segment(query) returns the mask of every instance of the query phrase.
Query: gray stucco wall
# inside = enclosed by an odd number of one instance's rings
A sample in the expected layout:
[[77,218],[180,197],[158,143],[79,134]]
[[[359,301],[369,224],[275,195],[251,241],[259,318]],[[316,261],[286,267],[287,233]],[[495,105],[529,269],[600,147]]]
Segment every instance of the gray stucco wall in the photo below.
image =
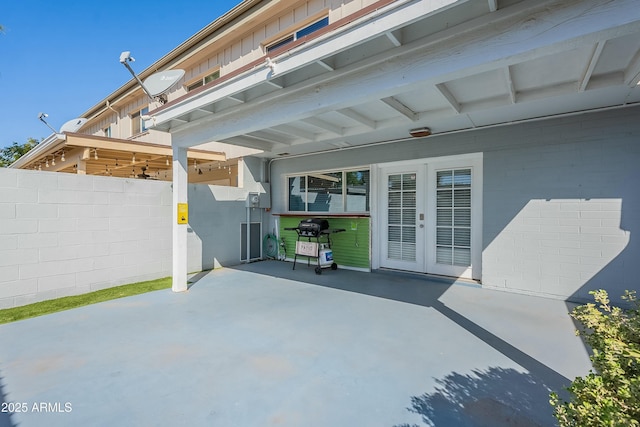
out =
[[615,301],[625,289],[640,289],[634,266],[640,256],[640,107],[606,111],[438,136],[274,161],[271,165],[271,185],[273,197],[273,212],[286,212],[286,189],[282,178],[285,174],[368,165],[396,161],[478,152],[483,152],[483,243],[482,282],[484,286],[577,301],[591,300],[588,291],[599,288],[607,288]]

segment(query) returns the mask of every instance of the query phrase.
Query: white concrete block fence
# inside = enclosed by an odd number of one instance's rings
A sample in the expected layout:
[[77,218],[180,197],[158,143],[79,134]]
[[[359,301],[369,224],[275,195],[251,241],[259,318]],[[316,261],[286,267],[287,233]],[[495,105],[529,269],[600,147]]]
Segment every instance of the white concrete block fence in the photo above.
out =
[[[170,276],[172,267],[172,187],[171,182],[117,178],[0,168],[0,308],[7,308],[59,297],[78,294],[124,284]],[[198,227],[190,228],[189,251],[189,270],[196,271],[227,263],[239,262],[239,242],[227,242],[217,254],[203,247],[216,235],[215,227],[240,228],[231,227],[219,218],[197,218]],[[243,218],[245,193],[242,189],[199,185],[190,187],[189,191],[196,196],[189,201],[198,212],[198,199],[207,204],[217,201],[236,201],[224,204],[225,218]],[[204,259],[203,252],[211,259]],[[204,233],[198,237],[197,230]]]

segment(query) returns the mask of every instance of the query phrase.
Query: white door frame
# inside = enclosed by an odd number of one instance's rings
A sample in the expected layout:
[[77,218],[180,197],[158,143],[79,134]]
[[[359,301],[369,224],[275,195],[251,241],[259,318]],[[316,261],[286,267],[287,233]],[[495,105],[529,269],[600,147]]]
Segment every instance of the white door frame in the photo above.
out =
[[[372,182],[377,186],[372,193],[371,207],[372,217],[371,231],[376,234],[371,240],[372,266],[375,270],[385,265],[386,249],[386,221],[387,209],[385,192],[387,191],[385,179],[386,173],[407,170],[420,167],[424,167],[426,171],[422,183],[417,183],[425,187],[425,204],[418,213],[425,212],[425,219],[422,240],[424,247],[419,251],[424,258],[424,264],[416,263],[421,273],[443,274],[469,278],[480,281],[482,276],[482,228],[483,160],[483,153],[470,153],[461,155],[437,157],[395,162],[383,163],[372,165]],[[471,201],[472,205],[471,228],[471,266],[451,273],[451,269],[443,269],[435,263],[435,235],[436,225],[435,218],[436,194],[434,185],[437,171],[443,169],[466,168],[472,168],[472,186]]]

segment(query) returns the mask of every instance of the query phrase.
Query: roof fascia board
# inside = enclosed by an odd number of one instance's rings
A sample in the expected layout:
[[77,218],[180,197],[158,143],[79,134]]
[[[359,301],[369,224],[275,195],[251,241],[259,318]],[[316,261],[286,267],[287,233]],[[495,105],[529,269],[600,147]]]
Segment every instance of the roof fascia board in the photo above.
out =
[[61,134],[52,133],[38,144],[37,146],[22,156],[10,165],[7,167],[12,168],[19,169],[51,151],[53,149],[57,149],[57,146],[63,143],[64,139],[61,138]]

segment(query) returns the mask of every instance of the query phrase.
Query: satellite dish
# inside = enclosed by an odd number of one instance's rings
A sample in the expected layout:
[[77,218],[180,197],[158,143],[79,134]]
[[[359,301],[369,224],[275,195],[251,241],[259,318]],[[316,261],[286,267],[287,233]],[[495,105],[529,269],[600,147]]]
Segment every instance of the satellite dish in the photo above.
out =
[[60,133],[68,132],[70,133],[74,133],[78,131],[87,121],[87,119],[85,118],[77,118],[68,121],[64,123],[60,129]]
[[185,71],[181,69],[176,69],[174,70],[168,70],[156,73],[148,77],[143,84],[153,98],[164,93],[180,81],[185,74]]

